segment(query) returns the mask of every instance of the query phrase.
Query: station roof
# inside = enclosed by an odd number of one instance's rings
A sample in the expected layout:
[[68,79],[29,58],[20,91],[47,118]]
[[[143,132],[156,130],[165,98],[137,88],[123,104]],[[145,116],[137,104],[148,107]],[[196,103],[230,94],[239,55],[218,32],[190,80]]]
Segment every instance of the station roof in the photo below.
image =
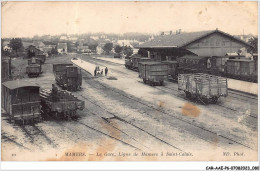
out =
[[199,59],[197,60],[201,59],[209,57],[210,56],[201,56],[189,55],[185,55],[185,56],[178,58],[181,59]]
[[164,64],[167,65],[167,63],[164,63],[152,61],[149,61],[145,62],[138,62],[145,65],[160,65]]
[[231,61],[244,62],[255,62],[253,60],[247,59],[230,59],[227,61]]
[[23,80],[14,80],[12,81],[7,81],[3,83],[2,84],[6,87],[12,90],[15,89],[23,87],[37,87],[39,88],[40,86],[38,84]]
[[216,29],[217,30],[212,30],[196,32],[183,33],[177,34],[165,35],[161,35],[154,38],[153,40],[145,42],[144,43],[137,46],[135,47],[140,48],[179,48],[184,47],[198,40],[208,36],[214,33],[219,33],[223,35],[241,43],[247,46],[251,46],[249,44],[242,40],[226,33],[218,30]]

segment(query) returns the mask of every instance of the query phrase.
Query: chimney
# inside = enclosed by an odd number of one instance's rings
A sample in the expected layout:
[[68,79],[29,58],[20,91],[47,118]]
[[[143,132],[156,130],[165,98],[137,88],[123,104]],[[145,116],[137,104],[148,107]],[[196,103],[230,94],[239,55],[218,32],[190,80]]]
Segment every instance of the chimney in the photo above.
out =
[[172,30],[170,30],[170,35],[172,35]]

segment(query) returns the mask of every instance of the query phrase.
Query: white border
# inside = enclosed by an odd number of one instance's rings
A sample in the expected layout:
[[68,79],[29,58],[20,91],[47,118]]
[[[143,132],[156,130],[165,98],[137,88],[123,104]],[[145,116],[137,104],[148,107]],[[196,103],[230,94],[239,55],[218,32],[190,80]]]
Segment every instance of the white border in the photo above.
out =
[[[94,162],[87,162],[89,161],[83,162],[1,162],[0,166],[1,170],[27,170],[25,171],[34,170],[92,170],[206,170],[206,166],[214,166],[212,167],[221,166],[259,166],[259,156],[257,162],[99,162],[101,161]],[[259,136],[259,123],[258,126],[258,147],[259,147]],[[259,15],[260,4],[258,1],[258,13]],[[22,0],[9,0],[12,1],[24,1]],[[259,22],[258,23],[258,35],[259,33]],[[36,1],[34,0],[23,0],[26,1]],[[153,1],[151,0],[141,0],[144,1]],[[192,1],[201,1],[199,0],[189,0]],[[258,41],[258,50],[260,46]],[[230,1],[238,1],[236,0],[227,0]],[[258,84],[258,92],[260,86]],[[258,62],[258,69],[260,65]],[[260,77],[258,74],[258,81]],[[258,107],[258,114],[260,110]],[[258,149],[258,156],[260,149]],[[214,0],[207,0],[210,1],[216,1]],[[127,1],[125,0],[120,0],[120,1]],[[258,118],[258,124],[259,122],[259,116]],[[63,1],[61,0],[55,0],[58,1]],[[62,0],[65,1],[70,1],[68,0]],[[94,0],[88,0],[91,1],[96,1]],[[180,0],[174,0],[177,1],[182,1]],[[119,1],[119,0],[114,0],[115,1]],[[256,1],[258,0],[251,0]],[[259,98],[258,103],[259,105]],[[46,1],[52,1],[48,0]],[[79,0],[77,1],[83,1]],[[156,1],[162,1],[158,0]],[[1,32],[1,26],[0,29]],[[259,51],[258,54],[259,57]],[[1,127],[1,121],[0,124]],[[1,149],[0,152],[1,155]],[[1,13],[1,8],[0,11]],[[259,21],[259,17],[258,20]]]

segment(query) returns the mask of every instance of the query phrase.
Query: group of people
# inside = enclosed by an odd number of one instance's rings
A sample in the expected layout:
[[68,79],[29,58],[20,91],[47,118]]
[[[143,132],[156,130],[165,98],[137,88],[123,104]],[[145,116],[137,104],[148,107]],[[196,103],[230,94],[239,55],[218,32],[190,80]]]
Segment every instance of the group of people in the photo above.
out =
[[[96,76],[97,75],[97,71],[99,71],[99,67],[96,67],[94,71],[94,76]],[[108,68],[106,66],[105,71],[105,76],[107,76],[108,72]],[[100,73],[102,76],[103,74],[103,68]]]

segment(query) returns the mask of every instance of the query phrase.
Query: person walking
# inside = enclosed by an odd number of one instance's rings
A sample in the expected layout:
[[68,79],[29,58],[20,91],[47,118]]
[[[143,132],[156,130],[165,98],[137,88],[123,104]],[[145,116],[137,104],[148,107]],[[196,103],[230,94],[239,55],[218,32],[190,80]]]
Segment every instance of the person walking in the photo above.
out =
[[105,76],[107,76],[108,70],[107,66],[105,69]]
[[95,77],[97,72],[95,68],[94,73],[94,75]]

